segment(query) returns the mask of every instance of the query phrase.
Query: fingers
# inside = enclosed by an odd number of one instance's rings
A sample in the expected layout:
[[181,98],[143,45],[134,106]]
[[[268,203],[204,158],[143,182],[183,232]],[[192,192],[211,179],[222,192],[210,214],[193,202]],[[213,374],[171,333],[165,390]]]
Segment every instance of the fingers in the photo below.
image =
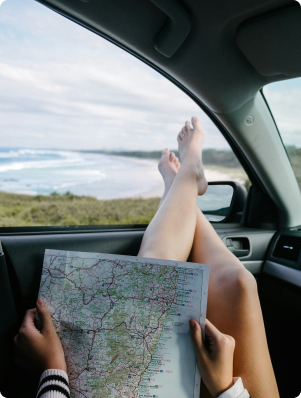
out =
[[19,346],[22,342],[26,341],[28,337],[33,336],[38,332],[35,326],[34,322],[36,310],[34,309],[30,309],[32,310],[27,310],[24,317],[23,322],[17,334],[14,338],[14,342],[15,346]]
[[208,319],[206,319],[205,328],[205,332],[207,340],[210,344],[211,347],[214,346],[218,345],[224,337],[225,335],[218,330]]
[[220,342],[219,341],[226,336],[227,337],[233,337],[224,334],[219,331],[208,319],[206,319],[205,328],[205,332],[206,336],[207,336],[216,342]]
[[210,342],[211,349],[212,348],[217,347],[218,350],[218,348],[226,343],[235,346],[235,341],[233,337],[222,333],[207,319],[206,318],[205,329],[206,336]]
[[30,327],[34,326],[35,327],[34,323],[36,311],[36,309],[29,309],[31,310],[27,310],[24,317],[23,322],[21,326],[22,327]]
[[218,338],[219,337],[223,334],[207,319],[206,318],[205,327],[205,331],[206,335]]
[[208,319],[206,319],[205,328],[206,337],[205,344],[202,339],[202,331],[201,327],[197,321],[193,320],[189,320],[191,336],[196,350],[202,352],[205,346],[210,347],[218,346],[226,337],[233,337],[225,335],[218,330]]
[[54,327],[49,311],[43,300],[44,299],[39,298],[41,299],[37,300],[36,306],[41,325],[42,330],[41,331],[42,334],[55,330]]
[[202,332],[200,324],[194,320],[190,320],[189,323],[190,327],[190,331],[193,343],[197,354],[202,352],[204,348],[204,344],[202,338]]

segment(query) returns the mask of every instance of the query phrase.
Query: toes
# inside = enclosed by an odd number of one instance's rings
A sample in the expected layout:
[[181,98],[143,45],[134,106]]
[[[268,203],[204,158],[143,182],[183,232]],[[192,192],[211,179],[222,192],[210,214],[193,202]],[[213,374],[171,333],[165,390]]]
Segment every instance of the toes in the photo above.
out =
[[172,151],[169,156],[169,159],[172,163],[174,161],[176,157],[174,153]]
[[170,155],[170,150],[167,148],[165,148],[162,152],[161,157],[166,157]]
[[191,122],[187,121],[185,123],[185,130],[188,132],[191,130],[190,123]]
[[194,129],[196,126],[200,127],[200,122],[198,118],[194,116],[193,116],[191,120],[191,122]]
[[183,138],[185,134],[184,128],[184,126],[178,135],[178,140],[180,140],[180,142]]

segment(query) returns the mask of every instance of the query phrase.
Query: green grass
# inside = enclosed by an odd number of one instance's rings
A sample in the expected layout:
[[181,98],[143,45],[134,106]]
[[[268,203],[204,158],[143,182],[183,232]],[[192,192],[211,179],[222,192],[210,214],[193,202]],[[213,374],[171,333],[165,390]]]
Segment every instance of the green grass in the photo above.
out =
[[40,195],[36,196],[23,195],[0,192],[0,227],[28,226],[51,226],[74,225],[98,225],[121,224],[148,224],[154,216],[161,198],[139,199],[132,199],[98,200],[91,197],[78,196],[71,194],[60,195],[56,194],[45,196]]

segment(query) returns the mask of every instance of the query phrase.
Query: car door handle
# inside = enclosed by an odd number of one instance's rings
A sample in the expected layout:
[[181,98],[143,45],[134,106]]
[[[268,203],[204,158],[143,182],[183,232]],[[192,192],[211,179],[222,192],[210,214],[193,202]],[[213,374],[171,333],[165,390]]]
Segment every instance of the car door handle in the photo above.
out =
[[246,256],[251,252],[247,249],[237,249],[233,247],[228,247],[229,250],[237,257],[244,257]]
[[191,20],[188,14],[180,4],[175,0],[149,0],[169,17],[168,20],[156,37],[154,41],[154,45],[155,49],[166,57],[170,58],[178,49],[186,38],[189,33],[191,29]]
[[227,238],[226,241],[226,245],[229,250],[237,257],[244,257],[249,255],[250,253],[250,243],[248,238],[244,237],[235,237],[231,238]]

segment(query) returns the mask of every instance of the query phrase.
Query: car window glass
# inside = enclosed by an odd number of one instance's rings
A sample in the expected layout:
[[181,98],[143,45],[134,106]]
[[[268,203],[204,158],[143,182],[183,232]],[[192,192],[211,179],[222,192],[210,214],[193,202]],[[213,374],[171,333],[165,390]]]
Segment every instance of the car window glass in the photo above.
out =
[[301,189],[301,128],[300,130],[301,122],[301,79],[299,78],[273,83],[264,87],[263,93],[267,100],[274,117],[293,169],[300,189]]
[[32,0],[7,0],[0,6],[0,81],[1,85],[0,102],[1,109],[0,130],[0,226],[82,225],[137,224],[149,223],[158,206],[165,186],[156,166],[162,150],[167,147],[174,151],[177,147],[176,137],[185,122],[193,116],[198,116],[206,132],[203,158],[208,181],[231,180],[248,184],[246,175],[225,139],[205,113],[185,94],[168,80],[140,61],[107,41]]

